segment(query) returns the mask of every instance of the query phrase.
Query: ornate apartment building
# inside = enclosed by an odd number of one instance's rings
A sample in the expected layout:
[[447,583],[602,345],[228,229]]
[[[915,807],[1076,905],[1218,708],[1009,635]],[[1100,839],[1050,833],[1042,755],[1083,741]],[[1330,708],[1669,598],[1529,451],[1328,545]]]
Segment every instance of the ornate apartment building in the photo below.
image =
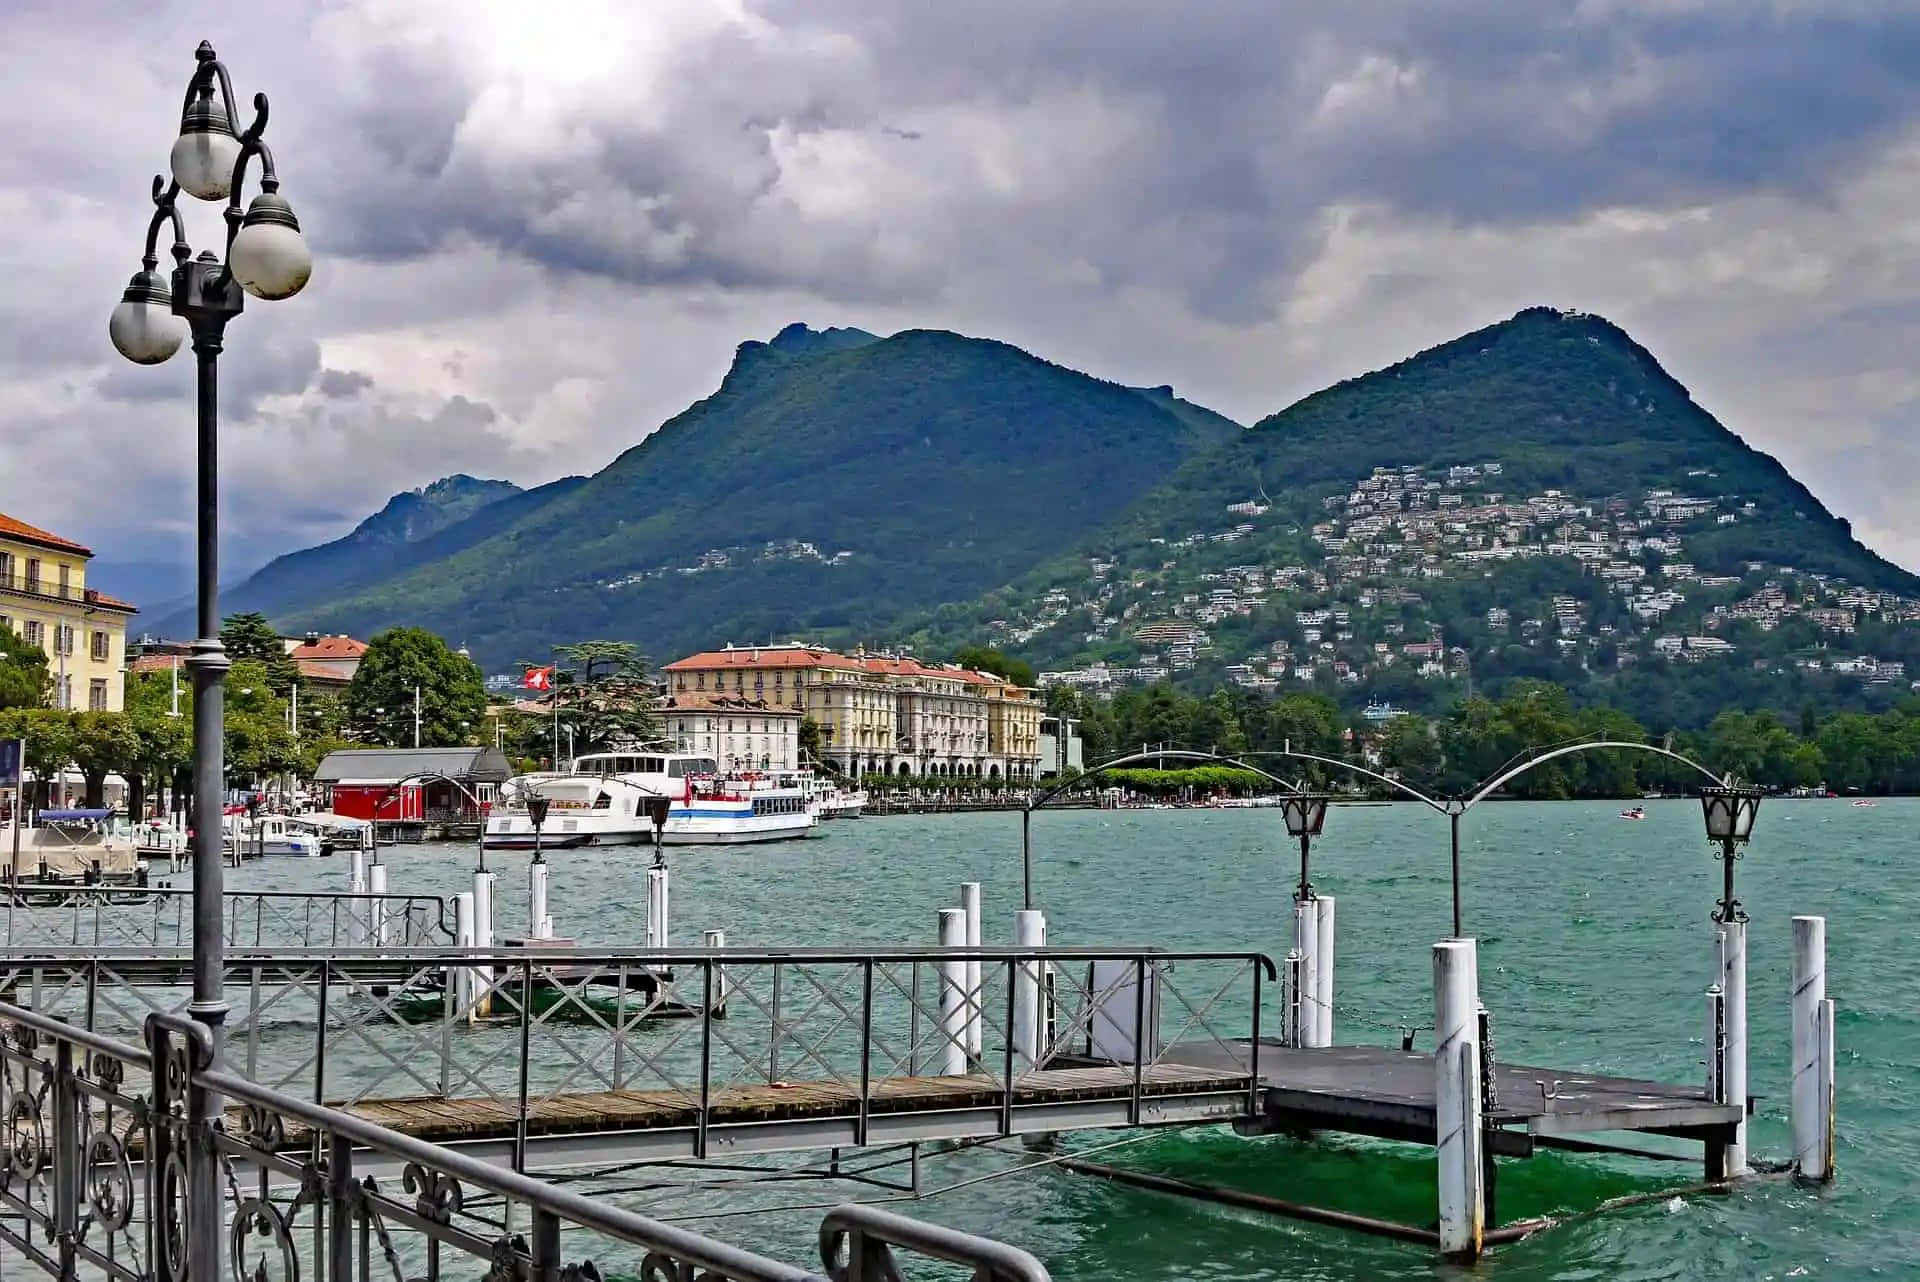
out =
[[86,564],[93,554],[88,548],[0,513],[0,623],[48,655],[53,707],[117,711],[123,708],[126,625],[136,607],[85,586]]
[[905,655],[857,652],[851,656],[798,643],[707,651],[680,659],[664,668],[669,696],[709,694],[761,700],[799,713],[819,725],[823,756],[837,768],[852,774],[881,773],[1027,781],[1036,777],[1041,706],[1035,692],[994,675],[944,664],[928,664]]

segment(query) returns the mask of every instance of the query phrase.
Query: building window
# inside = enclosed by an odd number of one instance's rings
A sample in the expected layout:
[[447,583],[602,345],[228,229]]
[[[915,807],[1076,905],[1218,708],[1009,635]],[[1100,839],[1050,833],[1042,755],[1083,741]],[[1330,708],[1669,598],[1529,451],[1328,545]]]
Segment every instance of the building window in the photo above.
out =
[[704,673],[698,673],[695,678],[695,686],[696,690],[704,691],[706,686]]
[[104,711],[108,708],[107,680],[95,678],[89,682],[89,709],[96,711]]
[[13,553],[8,552],[0,552],[0,581],[4,581],[7,586],[12,586],[13,584],[15,570]]
[[37,593],[40,589],[40,576],[41,562],[39,558],[28,558],[26,563],[25,582],[26,590]]
[[58,567],[59,596],[66,599],[70,594],[70,566],[62,562]]
[[90,646],[90,652],[92,660],[104,662],[109,658],[109,634],[102,630],[95,630],[91,633]]
[[43,626],[38,620],[27,620],[24,626],[23,638],[28,645],[43,646]]
[[59,624],[56,630],[56,653],[71,656],[74,652],[74,630],[72,626],[67,624]]
[[0,615],[0,629],[11,629],[12,625],[11,617],[6,615]]

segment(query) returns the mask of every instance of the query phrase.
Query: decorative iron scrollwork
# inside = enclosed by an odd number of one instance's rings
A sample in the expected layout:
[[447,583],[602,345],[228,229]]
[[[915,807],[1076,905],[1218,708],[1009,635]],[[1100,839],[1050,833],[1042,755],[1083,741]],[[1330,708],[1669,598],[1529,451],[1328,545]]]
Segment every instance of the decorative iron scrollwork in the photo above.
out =
[[247,1104],[242,1115],[241,1139],[251,1148],[272,1152],[285,1146],[285,1130],[284,1119],[278,1114],[257,1104]]
[[125,1228],[131,1220],[135,1198],[135,1185],[124,1142],[110,1131],[104,1129],[90,1137],[86,1153],[85,1195],[94,1220],[110,1234]]
[[530,1257],[525,1240],[518,1234],[497,1239],[492,1246],[488,1269],[481,1282],[524,1282]]
[[457,1179],[445,1173],[428,1169],[417,1163],[408,1163],[403,1170],[403,1187],[407,1192],[415,1194],[415,1210],[421,1217],[443,1225],[449,1224],[453,1216],[463,1210],[463,1191]]
[[[642,1262],[640,1273],[640,1282],[727,1282],[724,1278],[710,1271],[698,1274],[694,1265],[661,1251],[647,1253]],[[592,1268],[589,1262],[580,1268]]]
[[15,1048],[24,1053],[31,1054],[39,1047],[39,1032],[32,1027],[24,1024],[13,1023],[6,1026],[6,1038]]
[[125,1065],[116,1057],[102,1053],[97,1053],[90,1058],[88,1071],[93,1080],[106,1090],[118,1093],[124,1081]]
[[186,1282],[188,1253],[187,1196],[188,1180],[185,1162],[177,1145],[169,1145],[160,1173],[160,1189],[158,1225],[165,1276],[170,1282]]
[[[251,1282],[298,1282],[300,1275],[299,1262],[289,1226],[279,1211],[268,1202],[259,1198],[247,1198],[237,1205],[229,1236],[231,1263],[234,1277]],[[278,1251],[280,1268],[278,1274],[269,1272],[267,1253],[262,1249],[251,1271],[246,1266],[245,1257],[249,1235],[269,1238]]]
[[596,1265],[589,1260],[574,1264],[562,1265],[559,1275],[560,1282],[602,1282],[602,1276]]
[[44,1118],[39,1097],[30,1090],[15,1091],[6,1116],[8,1169],[11,1177],[32,1184],[45,1168],[50,1158]]
[[190,1065],[188,1048],[183,1038],[177,1038],[167,1054],[165,1068],[167,1093],[170,1100],[178,1101],[183,1107],[190,1080]]

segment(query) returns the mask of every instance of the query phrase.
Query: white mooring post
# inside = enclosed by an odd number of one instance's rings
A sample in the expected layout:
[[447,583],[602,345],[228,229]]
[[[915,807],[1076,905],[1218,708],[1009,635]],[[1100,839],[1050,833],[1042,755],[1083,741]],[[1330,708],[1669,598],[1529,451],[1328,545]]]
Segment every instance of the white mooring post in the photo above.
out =
[[651,949],[666,949],[669,945],[669,919],[670,897],[669,870],[663,862],[647,869],[648,892],[648,911],[646,927],[646,946]]
[[[965,988],[966,984],[966,961],[962,958],[942,959],[938,965],[940,982],[938,1063],[944,1076],[961,1076],[967,1073]],[[964,909],[939,909],[938,922],[940,944],[943,950],[957,951],[966,947],[966,923]]]
[[528,938],[533,939],[547,939],[552,937],[552,925],[548,910],[548,875],[549,865],[542,860],[528,864],[529,890]]
[[[981,962],[976,958],[966,962],[967,1001],[966,1044],[968,1053],[974,1057],[981,1054],[983,1042],[983,1015],[982,1006],[984,999]],[[961,886],[961,906],[966,918],[966,947],[977,950],[982,947],[983,936],[981,886],[979,882],[963,882]]]
[[[473,947],[477,950],[490,950],[494,947],[492,890],[496,874],[477,870],[473,877],[473,890],[474,914]],[[491,966],[476,968],[473,973],[475,1018],[490,1014],[492,973]]]
[[1747,1125],[1745,1115],[1748,1099],[1747,1054],[1747,925],[1743,920],[1715,924],[1715,943],[1724,1016],[1724,1101],[1742,1110],[1734,1141],[1727,1146],[1725,1154],[1725,1174],[1730,1179],[1747,1174]]
[[[474,945],[474,899],[471,892],[461,892],[455,895],[455,920],[456,948],[469,951]],[[469,967],[456,967],[449,970],[448,982],[453,992],[456,1018],[463,1011],[470,1020],[473,1014],[470,1008],[474,989],[474,975]]]
[[1481,1071],[1479,1037],[1476,940],[1446,939],[1434,945],[1436,1148],[1440,1250],[1444,1257],[1476,1259],[1483,1249],[1485,1206],[1484,1174],[1482,1162]]
[[[713,968],[713,977],[711,991],[711,1014],[715,1017],[725,1017],[729,991],[729,984],[725,967],[716,963]],[[725,930],[709,929],[703,932],[704,947],[711,951],[725,950],[726,942]]]
[[[1013,1036],[1016,1058],[1015,1072],[1035,1070],[1041,1065],[1041,973],[1044,963],[1037,961],[1022,961],[1016,965],[1013,1016]],[[1037,910],[1018,910],[1015,914],[1015,948],[1022,950],[1037,950],[1045,947],[1046,930],[1044,914]]]
[[1318,1033],[1316,960],[1318,911],[1314,900],[1303,900],[1296,897],[1294,901],[1294,933],[1293,950],[1299,957],[1297,988],[1288,1008],[1295,1022],[1288,1030],[1290,1045],[1302,1048],[1316,1046]]
[[[371,917],[364,901],[349,901],[348,912],[348,946],[353,947],[364,947],[370,932],[368,928]],[[365,869],[366,853],[363,848],[357,847],[350,852],[348,893],[357,897],[368,893]]]
[[[390,943],[390,934],[387,907],[383,899],[372,899],[371,917],[374,925],[373,935],[376,946],[385,947]],[[368,870],[368,893],[374,896],[384,896],[387,892],[387,866],[382,863],[375,863]]]
[[1329,895],[1316,899],[1317,913],[1315,938],[1316,964],[1314,971],[1316,1030],[1314,1045],[1321,1047],[1333,1046],[1334,971],[1335,959],[1335,899]]
[[1826,919],[1819,916],[1793,917],[1792,999],[1792,1070],[1791,1107],[1795,1171],[1803,1180],[1826,1182],[1834,1178],[1834,1043],[1833,1002],[1826,997]]

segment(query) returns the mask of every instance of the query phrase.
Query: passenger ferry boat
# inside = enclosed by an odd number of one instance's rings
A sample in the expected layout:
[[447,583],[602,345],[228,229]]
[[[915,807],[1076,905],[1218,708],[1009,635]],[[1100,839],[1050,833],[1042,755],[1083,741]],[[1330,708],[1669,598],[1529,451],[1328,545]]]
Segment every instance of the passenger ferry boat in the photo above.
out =
[[546,798],[550,808],[539,838],[542,848],[652,844],[655,830],[646,806],[649,799],[667,797],[670,809],[660,837],[664,845],[735,844],[784,840],[811,835],[818,821],[815,798],[801,780],[772,775],[719,776],[715,759],[694,754],[644,749],[629,749],[584,755],[575,760],[571,771],[523,775],[508,781],[487,820],[482,842],[485,849],[531,849],[536,842],[525,800],[533,794]]

